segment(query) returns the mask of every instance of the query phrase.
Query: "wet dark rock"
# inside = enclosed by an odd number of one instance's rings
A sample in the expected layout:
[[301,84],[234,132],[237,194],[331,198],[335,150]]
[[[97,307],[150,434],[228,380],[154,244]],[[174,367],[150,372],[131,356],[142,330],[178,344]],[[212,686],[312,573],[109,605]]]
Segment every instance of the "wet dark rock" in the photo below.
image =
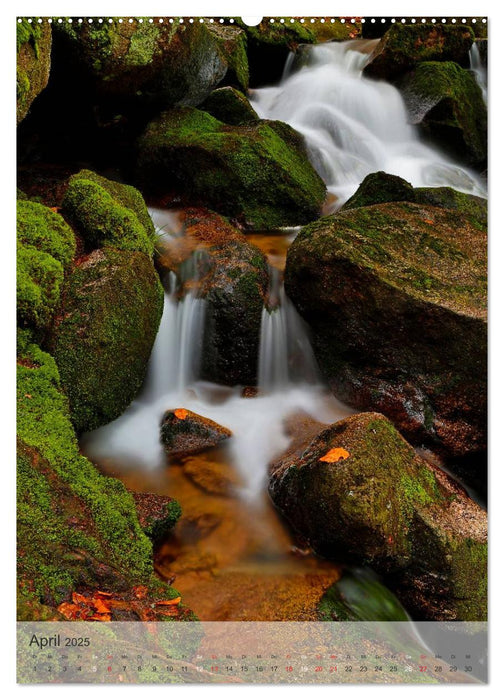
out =
[[47,85],[49,77],[51,62],[51,53],[52,35],[51,26],[45,21],[41,23],[28,23],[27,18],[16,24],[17,61],[16,90],[17,104],[16,108],[18,125],[27,114],[34,100]]
[[394,591],[406,608],[423,619],[486,619],[486,514],[445,474],[422,460],[382,414],[366,413],[354,415],[325,428],[313,438],[289,448],[270,468],[269,492],[275,504],[294,528],[307,538],[316,551],[337,561],[369,566],[385,577],[386,584]]
[[197,453],[216,446],[232,436],[231,431],[210,419],[182,408],[167,411],[163,417],[161,428],[161,440],[167,454],[171,457],[178,458]]
[[476,218],[454,210],[399,201],[352,209],[319,220],[301,231],[288,252],[285,281],[287,293],[313,331],[315,355],[336,396],[357,408],[378,410],[388,416],[411,441],[428,445],[445,455],[458,458],[483,451],[486,443],[486,231]]
[[485,168],[487,156],[487,108],[482,96],[481,90],[473,74],[453,62],[441,62],[430,61],[417,65],[413,70],[402,77],[398,85],[406,105],[411,123],[419,126],[425,136],[435,142],[437,146],[474,167]]
[[440,24],[430,25],[425,24],[405,25],[395,23],[384,35],[372,53],[363,71],[365,76],[386,80],[393,81],[419,64],[426,61],[454,61],[464,67],[468,67],[469,59],[469,51],[474,40],[474,33],[470,27],[461,25],[452,26]]
[[227,86],[214,90],[202,104],[201,108],[222,122],[231,125],[241,125],[258,121],[259,117],[244,94],[232,87]]

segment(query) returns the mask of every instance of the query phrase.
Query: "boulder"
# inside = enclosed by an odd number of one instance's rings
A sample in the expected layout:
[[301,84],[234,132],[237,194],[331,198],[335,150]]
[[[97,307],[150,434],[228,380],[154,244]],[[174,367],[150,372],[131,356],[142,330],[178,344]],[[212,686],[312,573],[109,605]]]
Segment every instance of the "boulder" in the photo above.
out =
[[447,475],[421,459],[384,416],[376,413],[364,413],[351,416],[326,428],[306,443],[289,448],[270,468],[269,492],[275,504],[294,528],[323,556],[353,564],[367,565],[385,577],[386,584],[393,590],[408,610],[422,619],[447,620],[453,619],[486,620],[486,514]]
[[21,122],[27,114],[33,101],[48,84],[51,62],[51,51],[52,37],[51,26],[45,21],[39,24],[36,17],[34,22],[30,23],[25,19],[17,23],[16,28],[17,67],[16,86],[17,107],[16,105],[17,125]]
[[62,211],[72,223],[83,239],[88,250],[92,250],[98,247],[109,246],[123,250],[137,250],[152,256],[154,250],[155,238],[154,227],[141,194],[134,187],[107,179],[89,170],[82,170],[70,178],[62,203]]
[[395,23],[387,31],[371,54],[367,63],[363,70],[365,76],[384,80],[393,81],[422,62],[429,61],[454,61],[464,67],[469,67],[469,52],[474,39],[474,32],[469,26],[440,24],[430,25],[425,24],[405,25]]
[[259,117],[244,94],[232,87],[227,86],[214,90],[202,104],[200,108],[207,112],[220,121],[233,126],[238,126],[258,121]]
[[187,205],[206,206],[236,219],[246,227],[260,230],[305,223],[317,217],[323,204],[326,190],[324,184],[310,163],[298,134],[291,128],[278,122],[261,121],[257,124],[244,126],[229,126],[200,110],[187,107],[164,112],[150,123],[138,142],[137,175],[140,188],[165,202],[176,201]]
[[168,496],[151,493],[146,493],[132,492],[139,523],[146,535],[156,544],[164,540],[180,518],[182,511],[178,501]]
[[21,326],[43,331],[49,327],[58,306],[64,278],[64,271],[68,269],[75,254],[76,247],[74,234],[63,218],[59,214],[40,204],[20,199],[17,203],[17,309],[18,321]]
[[102,248],[80,258],[67,279],[57,320],[51,334],[49,345],[57,362],[63,387],[69,399],[72,419],[77,432],[92,430],[112,420],[121,414],[137,394],[144,380],[148,361],[158,328],[163,306],[163,291],[151,260],[142,252]]
[[154,104],[163,108],[176,104],[198,105],[221,81],[227,81],[243,89],[248,87],[248,71],[245,33],[238,27],[212,26],[209,22],[179,23],[176,18],[173,23],[149,22],[146,18],[142,21],[124,22],[115,17],[112,22],[54,25],[58,50],[63,60],[74,66],[101,99],[123,99],[140,104]]
[[232,435],[230,430],[205,417],[183,408],[166,411],[163,417],[161,427],[161,440],[168,455],[174,458],[178,458],[197,453],[218,445]]
[[269,282],[267,260],[263,253],[225,219],[212,212],[190,209],[183,214],[186,236],[201,245],[205,245],[206,263],[198,283],[199,295],[206,300],[205,323],[201,372],[204,379],[231,386],[238,385],[256,384],[257,377],[262,310],[267,296]]
[[366,176],[355,193],[343,206],[339,211],[388,202],[408,201],[415,203],[456,210],[469,219],[473,221],[473,225],[487,227],[487,213],[488,205],[486,199],[473,195],[463,193],[448,187],[421,187],[413,188],[411,184],[399,177],[380,171]]
[[388,416],[409,440],[428,445],[446,456],[458,457],[478,454],[486,445],[486,369],[487,337],[486,314],[486,229],[476,219],[450,209],[406,202],[396,202],[351,209],[321,219],[302,229],[288,251],[285,278],[286,292],[313,331],[314,349],[320,366],[335,394],[341,399],[358,408],[378,410]]
[[234,470],[224,463],[210,460],[204,456],[199,455],[197,456],[184,458],[183,463],[183,469],[184,473],[199,489],[208,494],[226,497],[233,496],[236,492],[243,484],[237,476]]
[[474,167],[485,168],[487,156],[487,109],[479,86],[474,75],[453,62],[441,62],[430,61],[419,64],[411,71],[402,77],[398,85],[403,97],[411,123],[419,126],[423,133],[440,147]]

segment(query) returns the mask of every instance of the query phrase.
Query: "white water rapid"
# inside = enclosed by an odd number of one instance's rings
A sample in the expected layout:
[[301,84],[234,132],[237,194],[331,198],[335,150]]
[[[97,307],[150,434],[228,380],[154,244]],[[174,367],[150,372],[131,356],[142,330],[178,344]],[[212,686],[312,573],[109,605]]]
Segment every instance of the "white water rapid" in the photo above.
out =
[[478,84],[482,92],[483,99],[487,104],[487,72],[485,67],[482,62],[477,42],[474,42],[471,47],[469,56],[470,58],[470,68],[473,73]]
[[405,107],[399,91],[389,83],[363,78],[362,71],[374,42],[358,40],[343,42],[332,42],[303,48],[299,57],[291,57],[287,63],[283,78],[279,86],[254,90],[251,101],[260,118],[283,120],[305,136],[311,161],[333,196],[333,209],[338,208],[352,195],[367,174],[381,170],[404,178],[414,186],[449,186],[464,192],[485,196],[485,188],[478,176],[421,142],[414,127],[409,124]]

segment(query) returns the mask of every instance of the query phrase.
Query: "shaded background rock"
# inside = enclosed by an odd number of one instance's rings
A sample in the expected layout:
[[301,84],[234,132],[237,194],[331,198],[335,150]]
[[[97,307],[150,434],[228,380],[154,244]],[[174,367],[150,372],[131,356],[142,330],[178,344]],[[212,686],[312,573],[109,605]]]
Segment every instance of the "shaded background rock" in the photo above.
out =
[[424,61],[454,61],[465,67],[469,67],[469,51],[474,40],[474,32],[469,26],[440,24],[430,25],[425,24],[405,25],[395,23],[387,31],[371,55],[363,71],[366,76],[386,80],[392,81],[411,69],[417,64]]
[[[294,528],[307,538],[318,552],[335,560],[368,565],[386,577],[386,581],[409,611],[423,619],[486,619],[486,514],[446,475],[420,459],[387,419],[380,414],[366,413],[352,416],[324,429],[312,440],[290,449],[270,467],[269,491],[273,501]],[[330,457],[337,449],[339,458]]]
[[17,109],[17,125],[21,122],[27,114],[34,100],[47,85],[49,77],[51,62],[51,53],[52,35],[51,26],[45,21],[39,24],[36,17],[34,23],[28,23],[26,18],[16,24],[17,74],[16,87]]
[[[285,280],[286,291],[314,332],[314,349],[321,368],[336,395],[351,405],[366,409],[373,408],[385,413],[408,438],[419,443],[424,442],[452,457],[478,453],[486,446],[486,232],[476,218],[468,218],[453,210],[404,202],[377,205],[350,210],[320,220],[302,230],[288,251]],[[472,477],[476,482],[486,470],[484,463]]]

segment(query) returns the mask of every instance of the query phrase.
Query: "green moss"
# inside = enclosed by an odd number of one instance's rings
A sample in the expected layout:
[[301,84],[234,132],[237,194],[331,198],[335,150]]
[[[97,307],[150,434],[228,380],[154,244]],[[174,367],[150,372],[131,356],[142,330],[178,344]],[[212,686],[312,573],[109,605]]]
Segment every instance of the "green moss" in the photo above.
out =
[[318,214],[325,195],[325,186],[310,164],[303,149],[286,143],[266,121],[253,126],[229,127],[205,112],[190,108],[184,108],[165,113],[149,125],[139,144],[139,172],[145,187],[154,188],[156,181],[162,182],[165,190],[173,186],[191,203],[209,205],[215,210],[240,219],[250,227],[263,230],[309,220]]
[[280,18],[275,18],[275,22],[271,23],[268,19],[264,19],[258,26],[249,26],[242,22],[241,18],[235,18],[235,22],[245,30],[249,39],[258,43],[284,46],[292,48],[301,43],[315,43],[317,39],[315,32],[311,30],[310,26],[297,20],[291,23],[291,18],[283,18],[285,23],[280,23]]
[[246,97],[240,92],[234,88],[230,87],[224,87],[213,91],[200,107],[217,119],[229,125],[241,125],[253,122],[259,120],[258,115],[252,107]]
[[42,30],[40,24],[36,21],[40,18],[33,18],[33,20],[30,24],[24,17],[21,21],[16,23],[16,47],[18,52],[23,44],[30,43],[33,48],[38,59],[38,43],[42,36]]
[[74,234],[63,218],[49,208],[34,202],[17,200],[17,239],[19,243],[32,246],[52,256],[55,260],[59,261],[64,268],[68,268],[75,254],[76,247]]
[[87,555],[118,569],[128,582],[147,582],[152,576],[152,546],[139,527],[132,497],[117,480],[101,476],[90,462],[81,456],[69,416],[68,403],[60,388],[58,371],[54,359],[29,341],[27,334],[20,334],[19,342],[17,402],[19,446],[18,473],[19,562],[20,572],[29,589],[39,595],[50,595],[58,601],[78,586],[86,568],[86,559],[77,553],[84,549]]
[[78,230],[90,248],[94,248],[99,246],[110,245],[118,249],[140,251],[152,256],[155,242],[154,229],[141,195],[135,188],[107,180],[89,171],[84,170],[71,178],[62,203],[62,209]]
[[16,87],[17,99],[16,111],[18,124],[26,115],[34,99],[47,84],[49,75],[51,46],[51,27],[45,22],[39,23],[37,18],[33,18],[33,22],[29,23],[26,18],[16,23],[17,73]]
[[31,246],[18,244],[17,249],[17,310],[18,322],[23,326],[29,326],[37,330],[44,330],[49,326],[58,306],[64,277],[62,264],[50,255]]
[[90,430],[110,421],[120,415],[137,394],[144,380],[148,361],[161,317],[163,302],[163,290],[150,259],[141,252],[119,251],[106,248],[94,252],[80,262],[66,281],[59,323],[53,330],[50,341],[61,375],[62,383],[70,401],[72,419],[78,431]]
[[158,542],[166,537],[167,533],[175,526],[182,514],[182,509],[178,501],[173,499],[166,505],[164,516],[163,518],[154,520],[151,522],[148,521],[143,529],[147,536],[154,542]]

